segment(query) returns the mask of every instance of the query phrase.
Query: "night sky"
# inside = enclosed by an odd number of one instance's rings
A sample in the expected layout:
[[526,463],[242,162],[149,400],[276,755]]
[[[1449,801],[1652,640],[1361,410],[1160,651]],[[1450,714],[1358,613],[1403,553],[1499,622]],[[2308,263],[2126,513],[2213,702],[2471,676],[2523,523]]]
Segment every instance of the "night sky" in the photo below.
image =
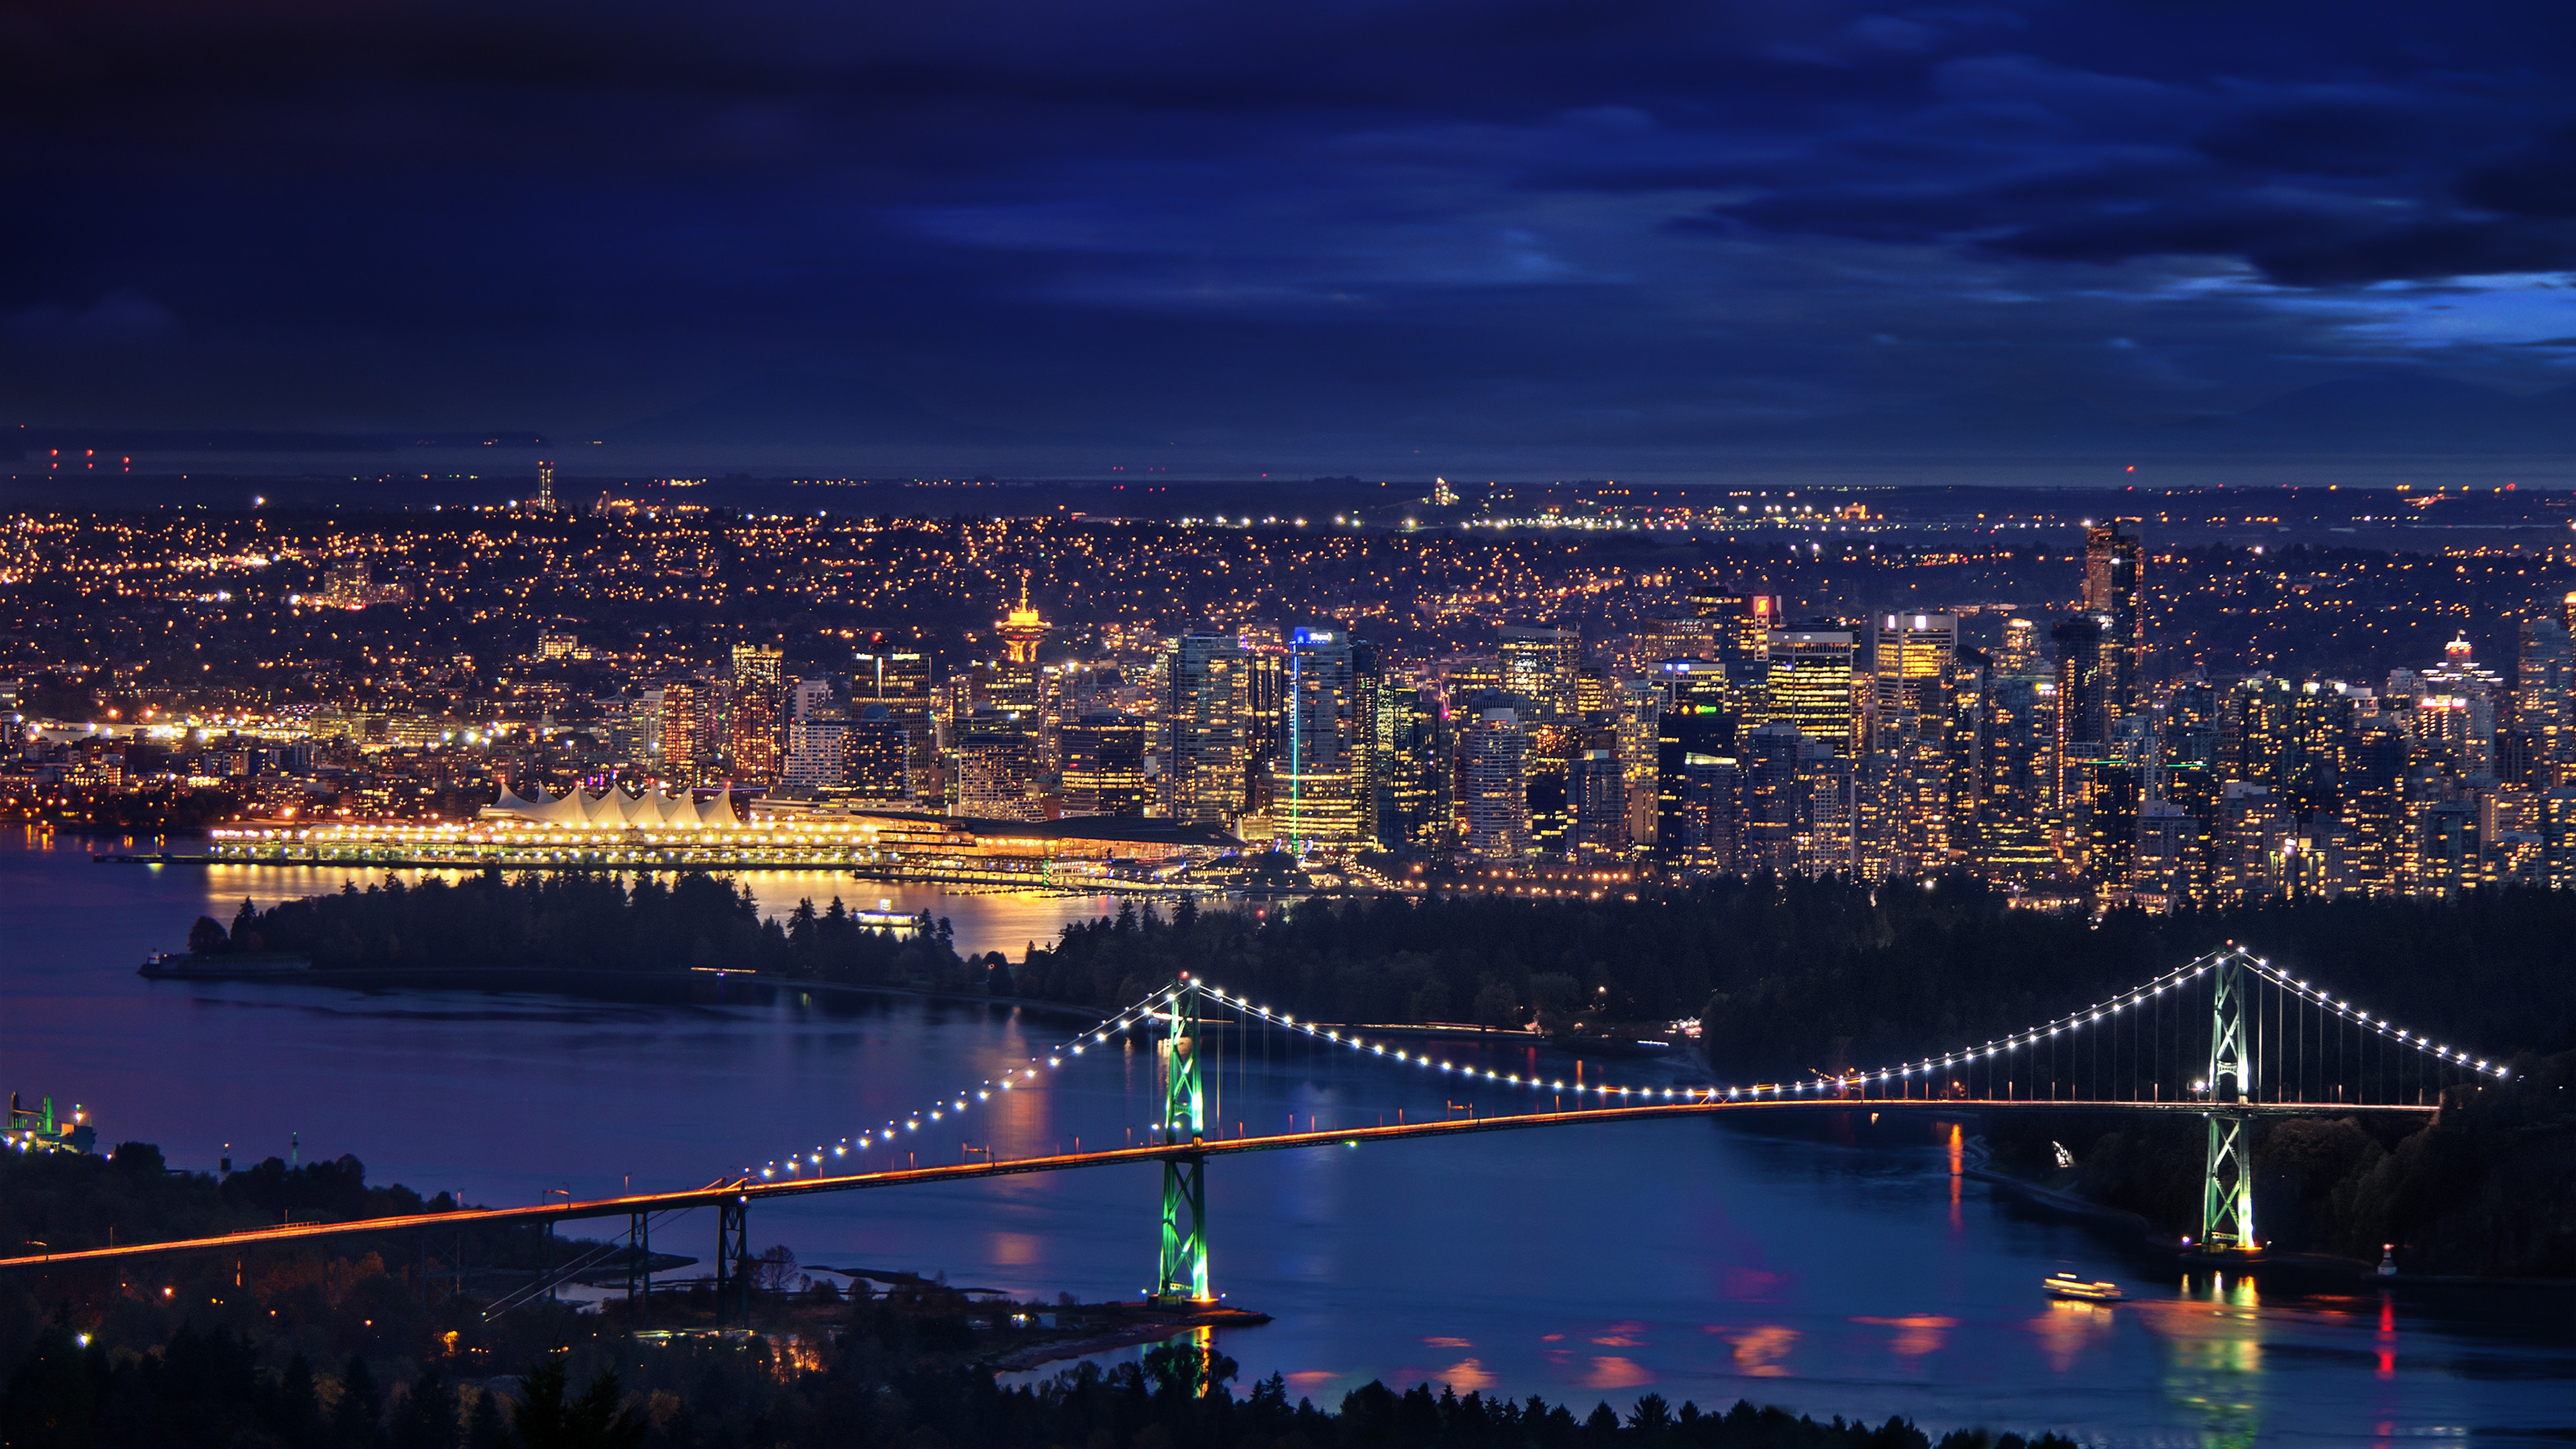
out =
[[1598,474],[1744,450],[2170,448],[2204,417],[2274,407],[2212,446],[2322,447],[2361,418],[2368,445],[2438,450],[2557,445],[2576,326],[2576,24],[2547,4],[2077,3],[1874,9],[1831,3],[1078,3],[810,4],[8,3],[0,13],[0,420],[42,427],[533,430],[627,460],[753,443],[745,457],[995,456],[1075,474],[1124,465],[1431,472],[1444,456]]

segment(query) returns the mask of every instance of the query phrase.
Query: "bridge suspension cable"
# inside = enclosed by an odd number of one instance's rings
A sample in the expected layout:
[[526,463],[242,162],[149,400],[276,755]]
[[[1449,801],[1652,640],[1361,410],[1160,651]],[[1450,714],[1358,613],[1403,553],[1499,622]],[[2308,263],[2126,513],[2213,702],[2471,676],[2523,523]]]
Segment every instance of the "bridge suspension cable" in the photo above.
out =
[[1069,1059],[1082,1056],[1088,1045],[1106,1044],[1112,1036],[1152,1021],[1155,1008],[1169,1004],[1179,988],[1164,987],[1110,1017],[1105,1017],[1026,1061],[1029,1065],[941,1098],[937,1103],[839,1141],[792,1153],[759,1167],[744,1167],[743,1172],[768,1180],[819,1170],[828,1157],[846,1157],[852,1152],[899,1141],[898,1128],[910,1133],[920,1130],[925,1121],[938,1122],[969,1111],[974,1103],[990,1101],[993,1092],[1015,1090],[1038,1078],[1038,1069],[1057,1070]]
[[[1725,1085],[1642,1085],[1502,1070],[1295,1017],[1198,979],[1205,1000],[1328,1047],[1410,1066],[1434,1075],[1597,1104],[1782,1100],[1836,1096],[2087,1102],[2193,1102],[2209,1095],[2207,1038],[2197,1028],[2211,1020],[2216,970],[2233,959],[2251,979],[2246,989],[2271,996],[2242,1003],[2250,1038],[2240,1101],[2397,1105],[2410,1093],[2418,1105],[2463,1080],[2509,1078],[2510,1069],[2374,1015],[2231,945],[2043,1023],[1968,1048],[1867,1070],[1819,1071],[1799,1079]],[[1192,978],[1185,977],[1066,1038],[1020,1067],[871,1129],[744,1170],[768,1181],[820,1172],[830,1160],[885,1146],[991,1099],[995,1092],[1025,1089],[1093,1047],[1158,1020]]]

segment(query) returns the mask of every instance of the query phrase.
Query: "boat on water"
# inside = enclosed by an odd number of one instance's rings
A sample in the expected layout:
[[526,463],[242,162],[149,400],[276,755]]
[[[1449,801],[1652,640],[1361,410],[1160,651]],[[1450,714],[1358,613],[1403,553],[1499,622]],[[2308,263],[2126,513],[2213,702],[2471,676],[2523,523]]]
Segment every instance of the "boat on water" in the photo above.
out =
[[2068,1272],[2057,1272],[2044,1279],[2044,1290],[2052,1297],[2098,1302],[2118,1301],[2124,1296],[2116,1284],[2108,1281],[2085,1281]]

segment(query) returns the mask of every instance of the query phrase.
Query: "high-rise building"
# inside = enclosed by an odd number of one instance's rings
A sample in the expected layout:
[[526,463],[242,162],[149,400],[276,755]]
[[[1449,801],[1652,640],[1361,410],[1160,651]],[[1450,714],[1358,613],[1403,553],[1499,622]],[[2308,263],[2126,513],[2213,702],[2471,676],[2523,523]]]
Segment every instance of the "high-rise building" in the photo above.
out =
[[1574,716],[1577,675],[1582,661],[1582,647],[1579,632],[1567,628],[1506,626],[1500,630],[1499,649],[1503,690],[1529,701],[1534,713],[1522,723],[1551,723]]
[[1949,850],[1952,742],[1957,633],[1957,616],[1945,613],[1891,613],[1878,616],[1873,626],[1873,749],[1891,757],[1898,776],[1896,867],[1903,874],[1940,867]]
[[897,720],[885,704],[871,703],[862,706],[844,734],[843,786],[852,798],[872,803],[909,804],[916,800],[912,774],[913,755],[909,727]]
[[2472,643],[2464,637],[2456,637],[2446,645],[2443,662],[2420,673],[2423,690],[2459,701],[2457,707],[2465,713],[2466,737],[2462,753],[2462,774],[2469,776],[2492,775],[2497,696],[2503,692],[2501,676],[2475,662]]
[[2538,789],[2552,789],[2576,782],[2576,696],[2576,652],[2568,630],[2555,619],[2534,616],[2521,624],[2515,700],[2516,726],[2529,742],[2530,761],[2521,778]]
[[2116,716],[2113,681],[2104,673],[2103,643],[2110,626],[2102,617],[2080,613],[2060,621],[2050,630],[2057,657],[2057,717],[2060,760],[2095,757],[2107,750]]
[[911,755],[907,771],[916,790],[929,790],[935,798],[939,790],[940,757],[934,718],[935,696],[927,656],[917,651],[876,647],[854,654],[851,682],[851,708],[861,714],[868,703],[885,705],[890,721],[904,730]]
[[[1691,874],[1734,869],[1736,811],[1734,803],[1737,778],[1736,741],[1743,720],[1711,700],[1682,693],[1659,715],[1655,780],[1657,809],[1653,842],[1656,858],[1668,867]],[[1693,670],[1678,675],[1685,680],[1699,676]],[[1726,799],[1721,803],[1713,792],[1722,788]]]
[[1848,630],[1805,629],[1774,629],[1769,633],[1765,722],[1789,724],[1814,739],[1826,741],[1847,758],[1858,753],[1861,745],[1854,702],[1854,634]]
[[790,723],[827,717],[839,713],[836,686],[830,678],[800,677],[793,682],[788,694],[789,706],[788,717]]
[[2087,528],[2083,610],[2106,620],[2101,659],[2106,676],[2107,712],[2112,716],[2140,713],[2146,705],[2145,676],[2146,661],[2143,542],[2138,532],[2121,532],[2120,525],[2139,525],[2139,518],[2116,518]]
[[1372,844],[1382,842],[1379,822],[1395,726],[1395,684],[1389,677],[1385,651],[1368,641],[1353,639],[1350,646],[1352,677],[1352,782],[1356,840]]
[[2048,673],[2036,626],[2030,619],[2012,618],[2005,623],[2002,644],[1994,662],[1998,675],[2010,677],[2038,677]]
[[1655,679],[1623,679],[1613,702],[1612,722],[1624,776],[1624,791],[1629,812],[1628,839],[1634,845],[1651,845],[1656,838],[1657,796],[1657,752],[1659,717],[1665,707],[1663,690]]
[[1830,748],[1786,723],[1771,723],[1748,730],[1739,738],[1736,761],[1742,795],[1736,869],[1745,873],[1793,874],[1799,872],[1806,854],[1804,837],[1809,803],[1803,766],[1810,744],[1820,751]]
[[780,783],[792,788],[818,792],[837,791],[845,784],[847,737],[851,722],[840,718],[793,719],[788,727],[789,741]]
[[1581,862],[1606,862],[1626,857],[1630,838],[1625,776],[1614,733],[1603,731],[1586,740],[1568,771],[1569,821],[1568,857]]
[[1520,859],[1529,852],[1529,831],[1525,771],[1527,740],[1517,713],[1507,706],[1481,709],[1461,739],[1458,794],[1464,850],[1479,858],[1498,860]]
[[1709,586],[1692,590],[1687,597],[1694,617],[1706,621],[1717,660],[1731,663],[1767,659],[1770,633],[1782,623],[1777,595],[1727,593]]
[[1239,635],[1211,628],[1179,637],[1168,650],[1161,715],[1163,730],[1162,812],[1170,818],[1196,824],[1227,825],[1242,811],[1246,793],[1246,731],[1248,658]]
[[2049,821],[2057,801],[2056,736],[2056,685],[2052,680],[2026,675],[2003,676],[1992,681],[1979,703],[1985,717],[1977,740],[1982,756],[1976,773],[1973,842],[1953,842],[1975,850],[1980,871],[1994,878],[2027,880],[2047,873],[2056,863],[2049,836]]
[[733,646],[729,748],[733,778],[747,784],[768,785],[780,781],[786,745],[787,708],[782,651],[771,647],[744,644]]
[[660,766],[667,780],[683,786],[706,783],[714,779],[717,764],[709,722],[708,687],[696,681],[680,681],[663,686],[660,716]]
[[1039,760],[1032,724],[1007,711],[981,707],[972,711],[958,731],[954,814],[979,819],[1032,821],[1044,818],[1039,783]]
[[1064,726],[1061,736],[1063,810],[1069,816],[1138,817],[1144,815],[1149,798],[1144,762],[1147,728],[1141,720],[1120,714],[1093,713]]
[[554,489],[555,475],[554,462],[541,460],[537,464],[537,488],[532,503],[536,511],[553,512],[557,506]]
[[1287,640],[1279,748],[1271,763],[1270,815],[1275,829],[1293,851],[1344,847],[1357,839],[1359,812],[1356,798],[1354,681],[1351,644],[1346,632],[1301,626]]
[[1456,746],[1437,696],[1426,688],[1390,690],[1382,719],[1386,742],[1376,782],[1376,837],[1381,848],[1392,851],[1431,852],[1444,848],[1454,837],[1456,814],[1454,792]]

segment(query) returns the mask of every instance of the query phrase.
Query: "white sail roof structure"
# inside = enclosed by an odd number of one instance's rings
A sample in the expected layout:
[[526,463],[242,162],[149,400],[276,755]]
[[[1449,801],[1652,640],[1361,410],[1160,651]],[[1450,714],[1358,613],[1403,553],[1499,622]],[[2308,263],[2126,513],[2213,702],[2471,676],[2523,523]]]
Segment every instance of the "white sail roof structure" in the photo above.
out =
[[546,797],[541,787],[533,796],[522,796],[505,786],[496,801],[479,812],[482,819],[515,820],[561,827],[596,828],[630,828],[659,827],[734,829],[745,824],[733,807],[730,792],[699,800],[691,792],[631,794],[615,786],[596,796],[577,789],[561,797]]

